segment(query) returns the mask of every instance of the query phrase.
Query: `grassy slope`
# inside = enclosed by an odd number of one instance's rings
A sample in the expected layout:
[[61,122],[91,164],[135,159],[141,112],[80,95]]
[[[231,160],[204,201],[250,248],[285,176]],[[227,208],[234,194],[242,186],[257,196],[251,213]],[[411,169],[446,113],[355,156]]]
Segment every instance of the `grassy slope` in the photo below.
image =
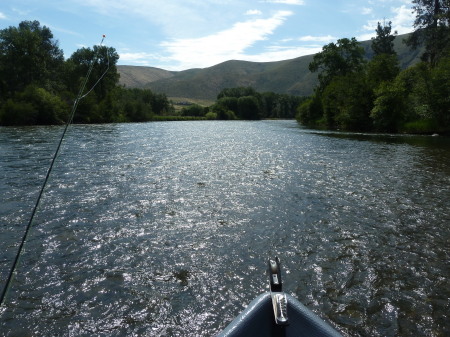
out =
[[157,68],[150,67],[136,66],[118,66],[118,71],[120,74],[120,84],[133,88],[140,88],[145,84],[149,82],[157,81],[162,79],[169,78],[175,76],[177,72],[172,72]]
[[[121,77],[121,83],[129,87],[149,88],[156,92],[166,93],[170,97],[184,97],[194,99],[214,100],[219,92],[224,88],[243,86],[252,86],[259,92],[269,91],[303,96],[311,94],[317,82],[317,74],[309,73],[308,66],[314,55],[309,55],[293,59],[275,62],[252,62],[231,60],[205,69],[193,69],[177,72],[171,72],[157,68],[143,67],[117,66]],[[395,46],[402,68],[406,68],[417,62],[422,51],[412,51],[401,42],[406,36],[396,37]],[[365,48],[367,58],[372,58],[371,41],[364,41],[361,45]]]

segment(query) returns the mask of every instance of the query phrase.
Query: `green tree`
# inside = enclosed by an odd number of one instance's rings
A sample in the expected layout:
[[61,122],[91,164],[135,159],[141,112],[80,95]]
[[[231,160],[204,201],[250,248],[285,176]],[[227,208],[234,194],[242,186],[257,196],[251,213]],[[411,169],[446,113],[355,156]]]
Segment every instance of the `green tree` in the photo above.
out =
[[63,52],[58,46],[58,42],[53,39],[53,35],[48,27],[45,26],[41,27],[39,21],[23,21],[16,27],[10,27],[0,31],[0,80],[2,84],[0,87],[3,91],[2,96],[6,95],[10,97],[16,92],[23,91],[28,85],[33,84],[43,87],[48,90],[52,91],[59,87],[60,72],[64,63]]
[[407,118],[409,120],[413,120],[417,119],[424,120],[428,120],[433,118],[432,97],[433,88],[432,87],[432,81],[430,69],[430,64],[422,62],[400,73],[397,79],[405,89],[407,95],[409,112]]
[[150,89],[136,89],[138,88],[129,89],[118,86],[109,93],[112,95],[111,102],[113,111],[111,117],[114,121],[137,122],[143,122],[153,120],[155,116],[161,116],[173,114],[174,110],[166,95],[153,93]]
[[260,105],[258,99],[254,96],[243,96],[238,99],[238,117],[242,119],[249,120],[256,120],[261,118],[260,111]]
[[49,92],[43,88],[38,87],[34,85],[29,85],[23,92],[17,93],[5,103],[0,114],[0,124],[7,125],[31,125],[38,124],[42,125],[61,124],[66,123],[68,116],[69,106],[58,96]]
[[442,56],[443,57],[450,47],[450,0],[413,0],[413,8],[416,14],[414,25],[415,30],[411,36],[406,40],[407,44],[413,48],[416,48],[424,42],[426,50],[422,57],[423,60],[429,62],[434,66]]
[[431,101],[433,116],[442,131],[450,131],[450,52],[446,57],[442,57],[437,64],[431,71],[431,82],[432,88],[431,97]]
[[173,107],[168,99],[166,94],[157,94],[153,93],[150,100],[153,112],[156,114],[161,115],[166,115],[173,114],[174,110]]
[[184,116],[204,117],[206,113],[206,112],[205,108],[197,104],[193,104],[192,106],[186,107],[181,110],[181,115]]
[[221,96],[223,97],[219,98],[216,104],[221,106],[225,109],[221,109],[227,111],[232,111],[235,113],[237,113],[238,109],[238,97],[230,96]]
[[[446,102],[445,93],[449,91],[445,87],[448,82],[448,73],[439,71],[439,78],[435,80],[435,74],[434,69],[427,63],[422,62],[401,72],[394,81],[388,82],[383,82],[375,92],[376,96],[375,102],[371,114],[376,130],[390,132],[403,132],[424,133],[435,132],[439,130],[445,130],[445,118],[440,120],[440,116],[445,116],[445,100]],[[442,87],[445,92],[439,92],[439,87],[443,81]],[[441,110],[439,107],[440,103],[444,103]],[[444,111],[443,115],[439,114]]]
[[14,100],[10,98],[3,104],[0,110],[0,125],[8,126],[19,125],[32,125],[36,123],[38,112],[36,108],[30,103],[21,101]]
[[315,94],[303,102],[298,106],[297,111],[296,119],[301,123],[308,126],[315,127],[325,127],[323,117],[323,109],[321,97],[317,94]]
[[[118,84],[119,76],[116,65],[119,57],[114,48],[103,46],[95,46],[92,48],[81,48],[74,52],[66,62],[65,69],[66,87],[71,92],[73,100],[76,96],[93,62],[93,68],[84,92],[84,96],[79,103],[74,119],[75,123],[101,123],[114,121],[116,118],[114,111],[114,97],[117,93],[116,88]],[[91,88],[94,89],[86,95]]]
[[279,94],[271,92],[266,92],[259,95],[260,100],[261,112],[262,117],[267,118],[295,118],[296,113],[296,109],[298,106],[305,98],[284,94]]
[[373,120],[375,130],[382,132],[398,132],[406,120],[406,112],[408,108],[406,90],[399,80],[391,82],[383,82],[378,89],[375,90],[376,97],[373,108],[370,115]]
[[325,121],[328,128],[355,131],[369,131],[372,127],[372,122],[370,118],[370,112],[372,108],[372,91],[366,80],[366,75],[362,72],[355,72],[342,76],[336,76],[326,88],[322,95],[322,101]]
[[400,69],[397,54],[391,54],[383,53],[375,56],[367,65],[367,74],[369,82],[374,89],[377,89],[380,84],[386,81],[390,81],[394,80],[399,73]]
[[393,36],[391,33],[392,27],[392,23],[391,21],[386,25],[381,26],[379,21],[376,30],[377,35],[374,39],[373,37],[371,47],[375,54],[375,55],[386,54],[396,54],[393,41],[394,41],[397,34],[395,31]]
[[344,76],[352,72],[356,72],[362,69],[364,62],[364,49],[355,38],[349,39],[345,38],[337,40],[337,43],[331,43],[323,47],[322,52],[315,55],[309,66],[309,70],[312,72],[319,72],[319,91],[323,91],[335,76]]
[[[75,51],[67,61],[66,69],[71,74],[66,78],[68,79],[67,86],[74,94],[77,94],[82,83],[90,67],[92,62],[94,62],[94,66],[87,85],[86,90],[93,87],[98,82],[94,89],[94,91],[99,101],[105,98],[108,92],[116,87],[119,80],[119,76],[116,65],[119,58],[119,56],[114,48],[103,46],[94,46],[93,49],[89,48],[82,48]],[[102,76],[108,68],[108,70],[103,78]]]
[[245,96],[257,96],[258,94],[254,88],[250,87],[238,87],[234,88],[226,88],[224,89],[218,94],[217,99],[219,100],[224,97],[232,97],[239,98]]
[[224,106],[220,104],[216,104],[211,107],[211,111],[214,115],[215,113],[215,118],[221,120],[233,120],[237,119],[236,112],[237,114],[237,109],[235,113],[235,111],[229,110]]

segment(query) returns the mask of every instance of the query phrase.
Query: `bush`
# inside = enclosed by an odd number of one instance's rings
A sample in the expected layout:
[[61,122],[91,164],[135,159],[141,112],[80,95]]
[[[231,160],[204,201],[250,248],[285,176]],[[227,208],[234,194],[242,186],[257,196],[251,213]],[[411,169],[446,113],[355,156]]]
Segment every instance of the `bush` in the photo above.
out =
[[367,131],[372,128],[372,122],[370,118],[370,111],[372,108],[372,91],[366,81],[364,73],[361,72],[357,73],[351,73],[344,76],[340,76],[334,77],[330,83],[325,89],[322,96],[324,115],[328,128],[334,128],[354,131],[358,130]]
[[234,112],[230,110],[221,110],[219,115],[218,118],[218,119],[225,120],[236,120],[237,118]]
[[430,134],[436,132],[439,128],[439,127],[436,121],[428,119],[429,120],[420,120],[409,122],[402,126],[400,130],[400,131],[405,133],[424,134]]
[[194,104],[190,106],[182,109],[181,111],[181,115],[183,116],[187,116],[204,117],[205,115],[205,108],[197,104]]
[[217,113],[210,111],[205,115],[205,117],[206,119],[211,120],[216,120],[218,118]]
[[296,119],[300,122],[308,126],[318,126],[319,122],[323,116],[323,109],[321,100],[319,95],[315,94],[310,98],[305,101],[298,106],[297,111]]
[[241,119],[250,120],[256,120],[261,118],[261,110],[260,105],[258,99],[254,96],[243,96],[238,99],[238,114]]
[[23,94],[23,100],[31,103],[38,111],[37,124],[44,124],[48,125],[53,124],[63,124],[66,122],[69,115],[69,107],[60,97],[53,94],[47,91],[43,88],[41,88],[34,86],[28,86],[25,90]]
[[221,106],[222,107],[226,110],[230,110],[236,112],[238,111],[238,98],[236,97],[222,97],[217,101],[217,105]]
[[63,124],[66,122],[69,115],[69,106],[59,97],[45,90],[45,89],[30,85],[22,92],[15,95],[3,105],[1,114],[0,123],[3,125],[24,125],[39,124],[43,125],[58,124]]
[[377,89],[382,82],[394,80],[399,73],[400,69],[397,54],[381,54],[376,56],[367,64],[367,72],[368,80],[373,88]]
[[387,132],[398,132],[400,127],[406,118],[405,113],[407,110],[407,102],[405,90],[399,83],[395,82],[391,83],[384,81],[376,91],[376,97],[372,111],[370,116],[373,120],[374,126],[376,131]]
[[440,60],[440,61],[432,71],[431,75],[432,91],[432,98],[433,116],[435,120],[440,124],[440,128],[444,129],[449,132],[450,128],[450,53],[448,56]]
[[20,101],[16,102],[9,98],[0,110],[0,125],[10,126],[17,125],[31,125],[36,124],[38,114],[38,110],[30,103]]

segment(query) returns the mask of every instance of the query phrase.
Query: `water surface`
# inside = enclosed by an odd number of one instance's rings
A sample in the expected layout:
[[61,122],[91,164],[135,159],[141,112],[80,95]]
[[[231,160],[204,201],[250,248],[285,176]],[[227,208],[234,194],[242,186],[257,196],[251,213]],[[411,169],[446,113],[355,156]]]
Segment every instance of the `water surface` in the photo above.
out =
[[[71,126],[39,209],[5,308],[1,311],[0,330],[7,336],[213,336],[225,327],[255,296],[268,289],[265,260],[274,254],[281,257],[285,273],[285,289],[347,336],[444,336],[450,334],[448,321],[449,305],[450,141],[443,137],[375,135],[319,132],[304,129],[293,121],[227,122],[188,122]],[[0,276],[3,285],[62,130],[58,127],[29,127],[25,128],[0,128]]]

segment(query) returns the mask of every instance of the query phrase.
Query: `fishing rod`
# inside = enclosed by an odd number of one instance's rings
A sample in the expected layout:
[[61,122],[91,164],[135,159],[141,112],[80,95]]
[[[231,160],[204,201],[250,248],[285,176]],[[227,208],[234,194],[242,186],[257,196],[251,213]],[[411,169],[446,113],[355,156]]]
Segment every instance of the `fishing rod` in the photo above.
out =
[[[5,285],[0,296],[0,307],[4,305],[8,291],[13,281],[13,276],[18,265],[20,257],[23,251],[24,247],[26,241],[33,223],[34,218],[37,211],[46,186],[48,182],[54,165],[58,156],[62,144],[69,126],[72,124],[76,110],[80,101],[88,95],[98,84],[108,72],[110,65],[108,50],[106,50],[107,64],[107,68],[92,87],[84,94],[85,89],[95,63],[97,61],[100,48],[98,48],[91,63],[77,96],[73,104],[70,115],[67,121],[54,154],[43,183],[40,190],[29,220],[15,257],[7,278]],[[104,33],[99,46],[101,47],[106,36]]]

